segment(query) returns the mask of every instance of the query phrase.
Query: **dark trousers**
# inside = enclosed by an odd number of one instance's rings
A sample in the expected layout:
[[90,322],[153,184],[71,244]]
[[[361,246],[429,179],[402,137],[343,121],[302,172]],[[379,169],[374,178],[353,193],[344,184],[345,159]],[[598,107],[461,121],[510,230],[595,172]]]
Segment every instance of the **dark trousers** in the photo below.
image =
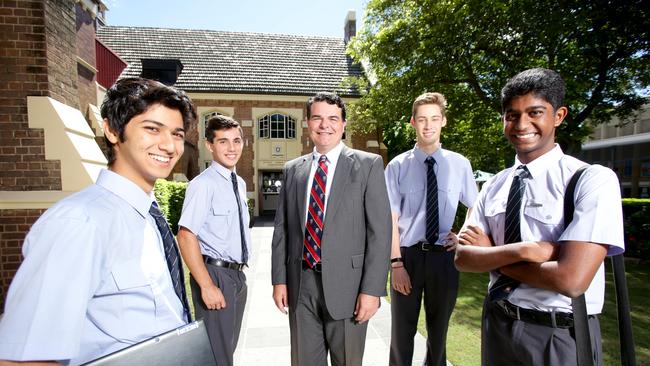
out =
[[426,319],[426,326],[428,334],[427,343],[426,365],[446,365],[446,339],[449,320],[455,306],[459,282],[459,274],[454,265],[454,252],[425,252],[415,246],[406,248],[402,246],[401,253],[405,268],[409,275],[412,287],[411,292],[407,297],[391,288],[391,314],[392,320],[390,354],[390,365],[412,365],[414,342],[423,294]]
[[[577,365],[576,346],[574,335],[572,328],[558,328],[525,322],[508,317],[496,304],[485,301],[483,309],[482,334],[482,366],[523,365],[539,366],[544,365],[553,365],[572,366]],[[598,366],[603,365],[600,327],[598,317],[592,316],[588,320],[594,359],[594,364]]]
[[247,296],[246,278],[244,272],[205,264],[208,272],[214,283],[222,292],[226,302],[226,308],[219,310],[208,310],[202,300],[200,288],[192,276],[191,285],[196,318],[204,321],[216,361],[218,366],[230,366],[234,364],[233,357],[239,337]]
[[323,292],[321,275],[309,269],[304,269],[302,274],[299,298],[295,309],[289,309],[289,314],[291,337],[291,362],[293,366],[327,366],[327,356],[329,351],[332,366],[345,365],[354,366],[363,364],[362,363],[368,321],[360,325],[355,322],[352,313],[350,318],[338,320],[332,319],[327,310]]

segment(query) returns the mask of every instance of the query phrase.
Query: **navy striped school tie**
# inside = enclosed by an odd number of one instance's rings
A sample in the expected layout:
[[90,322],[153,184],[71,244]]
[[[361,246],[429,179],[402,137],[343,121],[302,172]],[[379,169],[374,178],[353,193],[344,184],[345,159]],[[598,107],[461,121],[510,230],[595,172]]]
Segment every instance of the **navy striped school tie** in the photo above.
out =
[[[504,244],[516,243],[521,241],[521,232],[520,228],[521,214],[521,205],[525,189],[524,179],[529,177],[529,170],[523,165],[517,167],[509,193],[506,207],[504,235]],[[519,286],[520,282],[501,274],[495,283],[490,287],[488,296],[490,301],[498,301],[504,299],[515,289]]]

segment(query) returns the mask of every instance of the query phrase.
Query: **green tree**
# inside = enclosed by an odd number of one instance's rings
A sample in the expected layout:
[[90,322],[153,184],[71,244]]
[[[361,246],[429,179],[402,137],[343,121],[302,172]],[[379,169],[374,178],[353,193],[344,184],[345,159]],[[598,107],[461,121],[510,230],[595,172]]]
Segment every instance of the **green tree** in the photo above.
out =
[[[446,95],[449,102],[447,127],[443,131],[443,145],[469,156],[475,168],[494,171],[502,168],[514,155],[501,133],[500,111],[500,90],[508,78],[529,67],[546,67],[558,71],[566,81],[569,116],[558,131],[558,140],[567,152],[576,152],[590,131],[590,123],[601,123],[616,115],[623,120],[633,120],[635,111],[643,104],[650,78],[649,52],[650,48],[648,1],[564,1],[530,0],[493,1],[475,0],[370,0],[362,29],[350,44],[349,51],[354,59],[369,66],[369,77],[374,83],[350,109],[351,119],[358,123],[353,128],[367,129],[381,127],[391,156],[412,146],[413,136],[406,126],[410,117],[410,106],[414,98],[426,91],[439,91]],[[365,81],[355,80],[360,87]]]

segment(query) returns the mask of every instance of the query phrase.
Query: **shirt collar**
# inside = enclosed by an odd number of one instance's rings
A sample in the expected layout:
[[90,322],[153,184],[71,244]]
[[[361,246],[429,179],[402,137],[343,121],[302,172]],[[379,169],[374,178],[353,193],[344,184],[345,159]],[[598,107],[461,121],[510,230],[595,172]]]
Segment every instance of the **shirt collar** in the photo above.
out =
[[146,217],[149,213],[150,208],[155,199],[153,191],[148,194],[141,189],[138,185],[125,177],[109,170],[105,169],[101,170],[96,182],[97,185],[102,187],[124,200],[144,217]]
[[233,171],[223,166],[217,162],[213,160],[210,168],[215,170],[218,174],[222,176],[226,179],[229,180],[231,179],[231,175]]
[[555,144],[554,148],[546,153],[527,164],[524,164],[519,161],[518,157],[515,157],[515,162],[512,173],[513,174],[517,167],[521,165],[525,165],[533,179],[541,175],[547,171],[549,167],[555,165],[561,159],[564,154],[561,148],[558,144]]
[[426,158],[430,156],[431,156],[437,161],[435,162],[439,162],[441,158],[442,145],[441,143],[439,147],[433,154],[429,155],[428,156],[425,152],[418,148],[417,143],[412,150],[414,155],[418,162],[424,164]]
[[[332,163],[336,164],[342,151],[344,145],[343,142],[339,142],[339,144],[327,153],[323,155],[327,157],[329,164],[333,164]],[[318,160],[322,154],[321,154],[317,151],[315,147],[314,148],[312,155],[314,161],[318,161]]]

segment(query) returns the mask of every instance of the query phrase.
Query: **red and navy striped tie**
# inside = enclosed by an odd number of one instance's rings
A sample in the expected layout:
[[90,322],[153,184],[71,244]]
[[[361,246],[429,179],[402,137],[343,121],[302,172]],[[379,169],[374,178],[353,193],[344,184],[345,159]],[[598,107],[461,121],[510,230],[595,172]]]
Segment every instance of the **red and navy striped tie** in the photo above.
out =
[[308,264],[313,269],[321,259],[321,241],[324,224],[324,215],[328,166],[327,168],[328,161],[326,155],[321,155],[318,162],[318,166],[315,172],[310,193],[303,250],[303,258]]

